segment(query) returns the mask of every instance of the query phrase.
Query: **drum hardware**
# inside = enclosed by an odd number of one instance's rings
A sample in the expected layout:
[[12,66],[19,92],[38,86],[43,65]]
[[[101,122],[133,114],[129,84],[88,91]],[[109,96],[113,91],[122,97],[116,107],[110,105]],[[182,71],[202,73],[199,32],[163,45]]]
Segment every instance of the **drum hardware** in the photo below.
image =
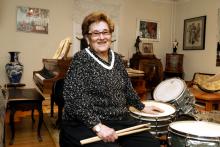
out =
[[190,140],[189,136],[186,136],[185,143],[185,147],[190,147],[189,138]]
[[170,132],[168,130],[167,139],[168,146],[169,146],[173,145],[171,143],[171,139]]
[[157,134],[158,130],[157,127],[158,129],[158,120],[157,122],[158,118],[156,117],[155,116],[156,124],[156,130],[155,128],[156,132],[156,136],[158,136],[158,132]]

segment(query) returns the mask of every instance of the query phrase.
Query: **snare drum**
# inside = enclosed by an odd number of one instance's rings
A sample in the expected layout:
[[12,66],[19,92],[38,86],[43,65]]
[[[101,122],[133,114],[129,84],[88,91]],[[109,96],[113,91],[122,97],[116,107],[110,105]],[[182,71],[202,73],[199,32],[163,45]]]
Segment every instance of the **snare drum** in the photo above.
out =
[[220,145],[220,125],[216,123],[207,122],[203,121],[179,121],[177,122],[173,122],[169,125],[168,130],[168,141],[171,147],[185,147],[187,146],[192,147],[219,147]]
[[187,88],[185,81],[179,78],[173,78],[162,81],[155,89],[153,95],[154,100],[156,101],[163,102],[167,102],[175,106],[177,111],[177,115],[186,114],[194,114],[195,112],[195,99],[194,97]]
[[149,114],[141,112],[133,107],[130,107],[129,109],[131,113],[131,116],[138,119],[142,122],[146,123],[150,123],[151,124],[151,128],[150,131],[153,135],[157,135],[157,136],[165,134],[169,133],[168,132],[168,125],[174,120],[176,111],[175,107],[169,104],[164,103],[160,102],[152,101],[153,100],[149,100],[147,101],[143,101],[143,103],[147,106],[155,106],[160,108],[165,111],[156,115],[152,114]]

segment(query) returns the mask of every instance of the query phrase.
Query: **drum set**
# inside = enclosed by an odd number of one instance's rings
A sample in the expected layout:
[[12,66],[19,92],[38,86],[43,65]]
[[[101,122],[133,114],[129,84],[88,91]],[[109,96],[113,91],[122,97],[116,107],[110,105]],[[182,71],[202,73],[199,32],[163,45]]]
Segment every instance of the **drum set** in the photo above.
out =
[[136,109],[132,107],[129,108],[131,116],[132,116],[140,120],[141,123],[151,123],[150,128],[151,126],[150,132],[157,137],[160,138],[165,136],[165,145],[173,147],[205,147],[209,146],[214,147],[220,147],[220,124],[205,121],[201,121],[197,120],[196,115],[198,113],[195,107],[195,98],[190,92],[186,85],[185,81],[179,78],[171,78],[161,82],[155,89],[153,93],[153,100],[142,101],[145,105],[156,106],[164,110],[164,112],[156,115],[143,113]]

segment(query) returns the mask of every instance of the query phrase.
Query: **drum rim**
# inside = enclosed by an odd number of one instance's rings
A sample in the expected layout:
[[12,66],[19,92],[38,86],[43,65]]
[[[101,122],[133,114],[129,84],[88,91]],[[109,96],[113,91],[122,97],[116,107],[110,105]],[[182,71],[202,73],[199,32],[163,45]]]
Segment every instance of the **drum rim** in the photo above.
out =
[[[160,103],[168,105],[174,109],[175,111],[172,113],[168,115],[164,116],[159,116],[156,118],[169,118],[167,117],[171,115],[172,116],[174,116],[171,118],[175,117],[175,115],[177,111],[176,107],[169,103],[164,102],[160,102],[153,100],[147,100],[147,102],[153,102]],[[142,115],[139,115],[131,111],[130,110],[130,106],[128,110],[129,110],[129,113],[134,114],[140,116]],[[156,117],[143,116],[143,117],[154,118]],[[135,107],[135,109],[136,109],[136,108]]]
[[[134,116],[136,119],[151,121],[150,120],[155,122],[158,121],[158,122],[163,121],[167,121],[172,119],[175,118],[176,114],[175,116],[176,112],[176,111],[173,113],[166,116],[155,117],[151,117],[143,116],[136,114],[130,111],[131,114],[129,115],[136,115]],[[135,116],[136,116],[138,117],[135,117]],[[142,118],[144,119],[141,119]]]
[[[174,99],[167,101],[165,102],[171,102],[175,100],[178,100],[185,91],[186,89],[187,91],[187,86],[185,82],[185,81],[180,78],[176,77],[172,77],[174,78],[170,78],[163,81],[157,85],[153,92],[153,97],[156,101],[155,97],[157,97],[155,95],[156,91],[159,87],[160,85],[168,81],[173,79],[177,79],[181,81],[182,81],[182,82],[184,86],[184,88],[180,94]],[[161,100],[156,100],[159,101]]]
[[[170,132],[176,135],[178,135],[185,138],[195,140],[202,141],[213,142],[211,141],[220,142],[220,136],[215,136],[217,137],[210,136],[196,135],[188,133],[183,132],[172,128],[170,125],[171,124],[176,123],[174,122],[173,122],[169,124],[168,129],[168,137]],[[178,121],[181,122],[186,122],[184,121]]]

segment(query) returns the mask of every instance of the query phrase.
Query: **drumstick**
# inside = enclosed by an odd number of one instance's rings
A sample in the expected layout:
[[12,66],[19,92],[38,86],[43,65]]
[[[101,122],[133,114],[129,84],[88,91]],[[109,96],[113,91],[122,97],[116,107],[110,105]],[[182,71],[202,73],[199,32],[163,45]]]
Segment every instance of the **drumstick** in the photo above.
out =
[[[117,131],[116,130],[116,134],[119,136],[122,136],[131,134],[140,132],[145,131],[150,129],[151,128],[147,126],[149,126],[149,122],[148,124],[145,124],[139,125],[132,127],[124,129]],[[89,139],[84,139],[80,141],[81,145],[83,145],[98,141],[99,141],[102,139],[97,136],[94,137],[88,138]],[[138,129],[138,128],[142,128],[143,129]],[[141,127],[146,127],[144,128]]]
[[[100,138],[96,136],[97,137],[93,137],[86,139],[84,139],[80,141],[81,145],[89,144],[90,143],[96,142],[101,140],[101,138]],[[145,131],[151,129],[149,128],[141,128],[143,129],[131,130],[133,131],[123,132],[116,135],[120,136],[123,136],[131,134],[140,132]]]
[[121,133],[126,132],[137,129],[144,127],[149,127],[150,125],[150,123],[148,123],[144,124],[138,125],[124,129],[116,131],[116,135],[117,134]]

